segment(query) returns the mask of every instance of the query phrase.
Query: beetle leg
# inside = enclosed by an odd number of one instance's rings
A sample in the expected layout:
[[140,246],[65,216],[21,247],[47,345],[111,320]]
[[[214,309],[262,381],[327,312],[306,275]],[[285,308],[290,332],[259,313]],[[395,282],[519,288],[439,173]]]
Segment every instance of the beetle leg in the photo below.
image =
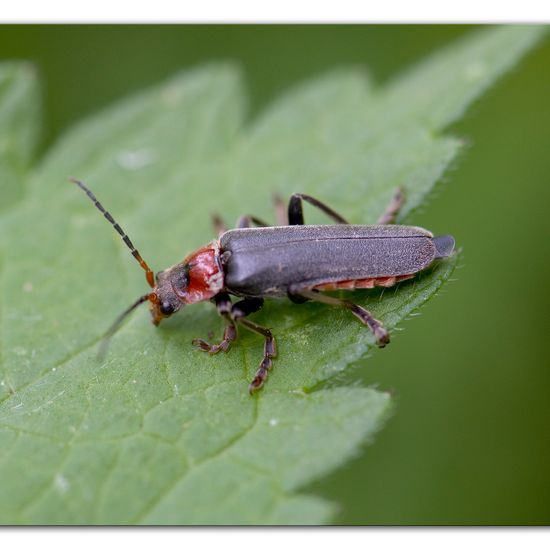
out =
[[222,235],[223,233],[227,231],[227,228],[222,218],[217,214],[213,214],[212,217],[212,222],[214,229],[215,234],[219,236],[218,237]]
[[264,300],[261,298],[247,298],[236,303],[232,308],[232,317],[235,321],[251,331],[260,334],[265,337],[264,348],[264,355],[256,374],[249,386],[249,391],[251,394],[260,389],[263,385],[272,366],[272,359],[277,355],[275,340],[270,330],[245,318],[246,316],[259,310],[263,305]]
[[381,322],[374,318],[370,312],[362,307],[350,301],[329,296],[314,290],[302,290],[294,293],[311,300],[331,305],[343,307],[350,310],[362,323],[368,326],[376,338],[376,342],[379,347],[383,347],[390,342],[389,332],[383,326]]
[[207,352],[210,354],[215,354],[221,351],[227,352],[231,343],[237,338],[237,328],[231,314],[232,306],[231,300],[228,294],[224,293],[219,293],[214,298],[214,302],[216,305],[218,312],[224,319],[226,323],[222,340],[217,344],[211,344],[202,339],[196,338],[192,341],[193,344],[203,351]]
[[237,322],[252,331],[262,335],[265,339],[263,358],[253,380],[249,386],[249,393],[254,392],[262,387],[272,366],[272,359],[277,355],[275,341],[270,330],[247,319],[244,318],[262,308],[264,302],[263,298],[246,298],[232,305],[229,295],[225,293],[220,293],[214,297],[218,311],[224,318],[227,324],[224,332],[224,336],[221,342],[213,345],[201,339],[194,339],[193,344],[203,351],[213,354],[223,351],[228,351],[230,344],[237,338]]
[[276,220],[277,226],[284,226],[289,225],[287,208],[282,197],[278,194],[276,192],[273,196],[273,203],[275,211]]
[[239,301],[232,306],[231,311],[231,315],[233,320],[237,321],[251,314],[260,310],[263,306],[264,302],[263,298],[246,298]]
[[289,225],[304,225],[304,221],[302,200],[308,202],[322,211],[335,221],[338,224],[348,224],[349,222],[325,204],[308,195],[299,193],[295,193],[290,198],[288,206],[288,221]]
[[250,215],[246,215],[240,217],[237,222],[237,228],[248,228],[254,225],[261,227],[267,227],[271,225],[258,218]]
[[191,342],[201,350],[209,353],[210,354],[215,354],[221,351],[227,352],[231,343],[236,339],[237,333],[235,323],[231,319],[227,319],[228,324],[227,324],[224,330],[223,339],[217,344],[210,344],[204,340],[196,338]]
[[249,386],[249,392],[252,394],[261,388],[267,378],[269,370],[272,368],[272,360],[277,354],[276,345],[275,340],[270,330],[247,319],[241,318],[237,321],[248,329],[265,337],[264,348],[264,355],[259,367],[252,381]]
[[[277,224],[282,225],[304,225],[303,208],[302,201],[308,202],[322,211],[339,224],[349,224],[348,221],[332,209],[320,201],[309,195],[296,193],[291,196],[288,206],[285,212],[284,203],[279,195],[274,195],[273,198],[275,209]],[[237,228],[247,228],[253,225],[264,227],[272,226],[255,216],[246,215],[239,218],[237,224]]]
[[403,187],[398,187],[395,193],[383,214],[380,217],[376,223],[382,225],[391,224],[395,223],[398,214],[404,203],[405,199],[404,191]]

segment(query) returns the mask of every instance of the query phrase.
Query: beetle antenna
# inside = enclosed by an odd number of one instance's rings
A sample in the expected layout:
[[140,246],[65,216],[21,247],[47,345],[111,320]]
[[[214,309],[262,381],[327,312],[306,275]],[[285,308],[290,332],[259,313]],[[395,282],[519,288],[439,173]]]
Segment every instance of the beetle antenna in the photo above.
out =
[[145,271],[148,284],[154,289],[154,276],[153,272],[148,265],[143,259],[138,251],[134,246],[127,234],[122,229],[112,216],[97,199],[90,189],[82,182],[73,177],[69,177],[70,182],[74,183],[82,189],[98,209],[111,224],[121,237],[123,241],[128,247],[134,257]]
[[107,351],[111,338],[119,329],[122,325],[125,318],[135,309],[140,305],[150,299],[153,293],[149,293],[142,296],[118,316],[102,338],[98,354],[99,360],[103,359]]

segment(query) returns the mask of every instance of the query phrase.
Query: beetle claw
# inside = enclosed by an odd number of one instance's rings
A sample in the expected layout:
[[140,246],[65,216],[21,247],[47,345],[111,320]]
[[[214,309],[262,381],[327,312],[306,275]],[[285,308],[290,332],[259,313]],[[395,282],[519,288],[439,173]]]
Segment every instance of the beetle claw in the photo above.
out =
[[198,338],[194,338],[196,339],[193,339],[192,344],[198,348],[202,351],[210,353],[212,353],[212,348],[214,347],[204,340]]
[[374,330],[374,334],[376,339],[377,346],[381,348],[385,347],[390,341],[390,336],[388,331],[384,328],[380,326],[379,326]]
[[199,350],[209,353],[211,355],[219,353],[220,351],[227,352],[229,348],[230,342],[224,339],[218,344],[210,344],[204,340],[197,338],[192,341],[192,344],[199,348]]
[[248,388],[250,396],[251,395],[252,395],[263,387],[265,379],[266,373],[263,373],[259,375],[256,375],[252,382],[250,383]]

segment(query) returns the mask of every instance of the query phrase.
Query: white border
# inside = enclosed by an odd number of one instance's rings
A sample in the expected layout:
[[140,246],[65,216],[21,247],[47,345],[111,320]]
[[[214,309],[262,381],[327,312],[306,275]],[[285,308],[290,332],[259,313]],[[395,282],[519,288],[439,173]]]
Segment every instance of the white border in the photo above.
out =
[[227,550],[279,550],[283,548],[313,549],[318,550],[340,548],[348,550],[382,549],[387,550],[399,549],[416,550],[453,550],[497,548],[501,550],[524,548],[531,550],[547,550],[550,540],[550,532],[546,529],[512,529],[454,528],[450,529],[396,528],[229,528],[189,528],[65,528],[5,529],[2,533],[2,546],[6,548],[39,548],[45,550],[91,550],[117,548],[129,548],[133,550],[159,548],[166,550],[188,548],[206,550],[213,548]]
[[[346,0],[324,4],[318,1],[280,0],[275,2],[238,0],[202,0],[189,2],[173,0],[159,0],[149,3],[126,0],[83,2],[60,0],[20,0],[2,5],[0,23],[301,23],[477,23],[550,22],[550,2],[535,0],[494,4],[477,0],[463,0],[453,3],[424,0],[387,0],[383,2]],[[226,550],[255,548],[280,550],[282,544],[289,547],[362,549],[366,547],[389,548],[462,550],[466,547],[509,549],[528,546],[529,550],[548,549],[550,541],[550,532],[546,529],[385,529],[375,528],[265,529],[183,528],[161,529],[43,529],[5,528],[1,534],[3,548],[73,549],[85,550],[124,545],[135,550],[141,548],[181,546],[181,542],[188,543],[194,548],[207,548],[211,545]]]
[[317,0],[158,0],[152,2],[141,2],[133,0],[97,0],[93,1],[43,0],[19,0],[15,2],[3,2],[0,19],[4,23],[54,23],[58,22],[77,23],[295,23],[299,22],[324,23],[457,23],[550,22],[550,2],[542,0],[522,0],[518,2],[494,2],[474,0],[463,0],[452,2],[429,0],[339,0],[335,2],[324,2]]

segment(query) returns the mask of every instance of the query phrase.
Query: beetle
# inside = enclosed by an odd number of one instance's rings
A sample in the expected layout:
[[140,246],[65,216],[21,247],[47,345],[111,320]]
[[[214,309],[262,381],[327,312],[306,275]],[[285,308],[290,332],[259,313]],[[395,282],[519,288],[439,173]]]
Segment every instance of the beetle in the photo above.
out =
[[[223,337],[219,343],[211,344],[199,338],[193,340],[193,345],[210,354],[227,351],[237,336],[238,324],[264,337],[264,355],[248,390],[251,394],[262,388],[277,354],[275,340],[270,329],[253,322],[246,317],[262,308],[265,297],[287,297],[296,304],[311,300],[346,308],[371,330],[379,347],[384,347],[390,340],[388,331],[368,310],[349,300],[327,295],[324,291],[390,287],[401,281],[411,278],[437,260],[450,256],[454,252],[455,241],[451,235],[436,236],[421,227],[392,225],[404,201],[403,189],[399,189],[376,225],[351,225],[338,213],[310,195],[296,193],[291,196],[286,213],[282,201],[276,198],[278,226],[272,226],[253,216],[241,216],[235,229],[226,230],[220,218],[213,218],[219,237],[188,255],[184,260],[155,275],[124,231],[83,182],[71,177],[71,182],[81,188],[115,229],[145,272],[146,279],[152,290],[139,298],[118,317],[106,333],[102,345],[103,354],[109,340],[129,314],[142,303],[149,302],[152,322],[156,326],[186,305],[207,300],[212,300],[225,322]],[[337,225],[304,225],[303,200],[324,212]],[[232,304],[231,295],[241,299]]]

